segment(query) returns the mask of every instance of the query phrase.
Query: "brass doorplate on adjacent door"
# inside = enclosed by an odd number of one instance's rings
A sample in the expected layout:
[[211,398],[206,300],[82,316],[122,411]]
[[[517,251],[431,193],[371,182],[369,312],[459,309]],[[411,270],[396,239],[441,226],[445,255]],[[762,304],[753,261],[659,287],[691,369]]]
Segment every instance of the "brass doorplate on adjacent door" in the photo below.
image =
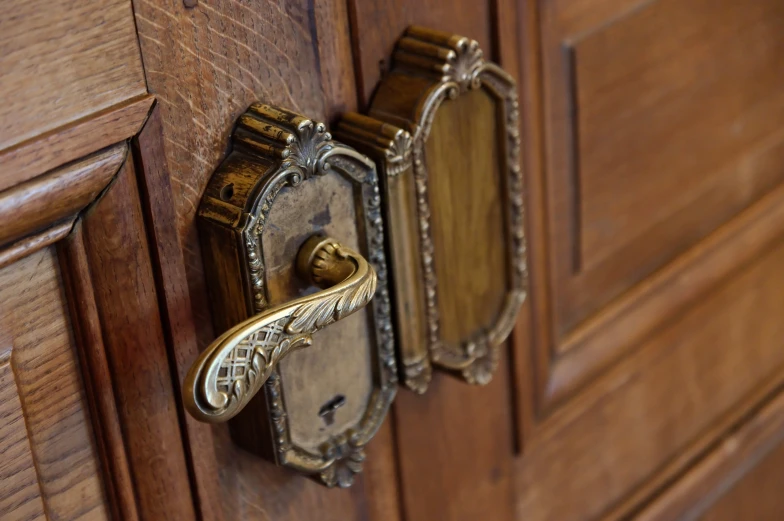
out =
[[323,124],[282,109],[256,102],[241,116],[232,136],[232,151],[210,180],[199,209],[201,244],[216,330],[224,333],[203,352],[187,376],[183,389],[186,407],[198,420],[215,422],[229,420],[233,439],[244,448],[277,463],[317,477],[328,486],[348,487],[362,467],[365,446],[380,426],[396,393],[397,379],[388,290],[380,193],[375,166],[367,157],[333,140]]
[[518,123],[518,104],[514,80],[495,64],[485,61],[476,40],[419,27],[410,27],[396,45],[391,72],[381,80],[366,115],[346,114],[334,134],[376,161],[387,197],[385,205],[396,306],[399,357],[403,382],[414,391],[424,393],[431,378],[431,363],[475,384],[488,384],[498,364],[500,347],[510,333],[527,292],[526,248],[523,217],[523,190]]

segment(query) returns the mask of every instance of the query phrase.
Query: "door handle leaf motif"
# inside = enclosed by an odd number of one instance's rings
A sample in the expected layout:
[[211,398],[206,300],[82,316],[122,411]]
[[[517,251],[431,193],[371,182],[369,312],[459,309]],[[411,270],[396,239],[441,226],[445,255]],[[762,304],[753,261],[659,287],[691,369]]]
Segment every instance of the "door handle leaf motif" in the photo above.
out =
[[224,422],[235,416],[262,387],[280,361],[292,352],[312,345],[314,333],[330,324],[346,317],[367,305],[375,294],[377,279],[375,271],[361,255],[332,239],[315,235],[302,246],[298,255],[298,270],[315,284],[326,289],[269,309],[238,324],[220,336],[201,353],[187,374],[184,386],[185,404],[191,414],[198,419],[207,422]]

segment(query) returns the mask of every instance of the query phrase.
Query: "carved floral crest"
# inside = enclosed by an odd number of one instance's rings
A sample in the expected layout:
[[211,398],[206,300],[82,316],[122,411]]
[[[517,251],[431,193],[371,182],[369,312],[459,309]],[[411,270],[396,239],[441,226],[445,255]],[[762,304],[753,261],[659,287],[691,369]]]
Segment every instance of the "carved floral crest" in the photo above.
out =
[[396,65],[414,69],[430,74],[438,74],[442,83],[454,83],[456,88],[450,89],[449,95],[453,100],[462,92],[481,87],[480,75],[486,64],[483,58],[483,53],[477,41],[468,38],[417,27],[410,27],[403,38],[398,41],[394,57]]
[[332,137],[323,123],[310,120],[292,112],[255,102],[240,118],[234,133],[235,143],[245,147],[252,152],[267,157],[272,156],[282,159],[280,170],[289,173],[288,182],[294,185],[314,175],[324,174],[331,166],[325,161],[326,154],[335,148]]

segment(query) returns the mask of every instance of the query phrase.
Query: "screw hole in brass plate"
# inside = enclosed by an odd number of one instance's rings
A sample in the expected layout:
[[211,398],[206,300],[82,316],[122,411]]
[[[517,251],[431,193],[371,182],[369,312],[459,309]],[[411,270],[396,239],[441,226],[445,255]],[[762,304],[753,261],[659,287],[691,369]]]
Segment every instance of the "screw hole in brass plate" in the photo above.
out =
[[219,195],[222,201],[229,201],[233,197],[234,193],[234,184],[228,184],[222,188]]

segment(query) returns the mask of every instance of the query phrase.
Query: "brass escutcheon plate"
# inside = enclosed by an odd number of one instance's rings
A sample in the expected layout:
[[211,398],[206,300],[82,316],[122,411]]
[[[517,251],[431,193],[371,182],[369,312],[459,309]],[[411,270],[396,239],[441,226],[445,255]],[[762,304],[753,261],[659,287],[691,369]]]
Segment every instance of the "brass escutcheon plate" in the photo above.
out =
[[424,393],[431,378],[431,366],[442,368],[473,384],[488,384],[498,364],[500,347],[511,332],[527,292],[526,246],[524,228],[523,178],[521,170],[517,91],[513,79],[496,65],[485,60],[477,42],[468,38],[420,27],[410,27],[396,45],[391,71],[380,82],[366,115],[346,114],[335,133],[342,140],[376,160],[386,196],[385,207],[394,290],[401,380],[414,392]]
[[[350,487],[365,458],[364,448],[380,426],[396,393],[397,377],[388,288],[380,194],[375,165],[367,157],[332,139],[324,125],[289,111],[256,102],[241,116],[232,136],[232,151],[210,180],[199,209],[199,226],[216,332],[222,333],[266,310],[283,310],[257,331],[251,319],[241,338],[225,340],[218,360],[204,372],[194,365],[191,411],[199,420],[212,421],[223,413],[228,418],[234,442],[253,453],[312,476],[328,486]],[[316,234],[337,238],[341,243],[316,244],[323,257],[306,259],[308,266],[335,260],[329,272],[312,273],[306,278],[297,272],[297,255],[303,245]],[[317,300],[317,278],[332,274],[347,281],[345,286]],[[348,261],[353,259],[358,272],[355,277]],[[253,398],[249,394],[263,382],[261,390]],[[361,266],[366,258],[372,272]]]

